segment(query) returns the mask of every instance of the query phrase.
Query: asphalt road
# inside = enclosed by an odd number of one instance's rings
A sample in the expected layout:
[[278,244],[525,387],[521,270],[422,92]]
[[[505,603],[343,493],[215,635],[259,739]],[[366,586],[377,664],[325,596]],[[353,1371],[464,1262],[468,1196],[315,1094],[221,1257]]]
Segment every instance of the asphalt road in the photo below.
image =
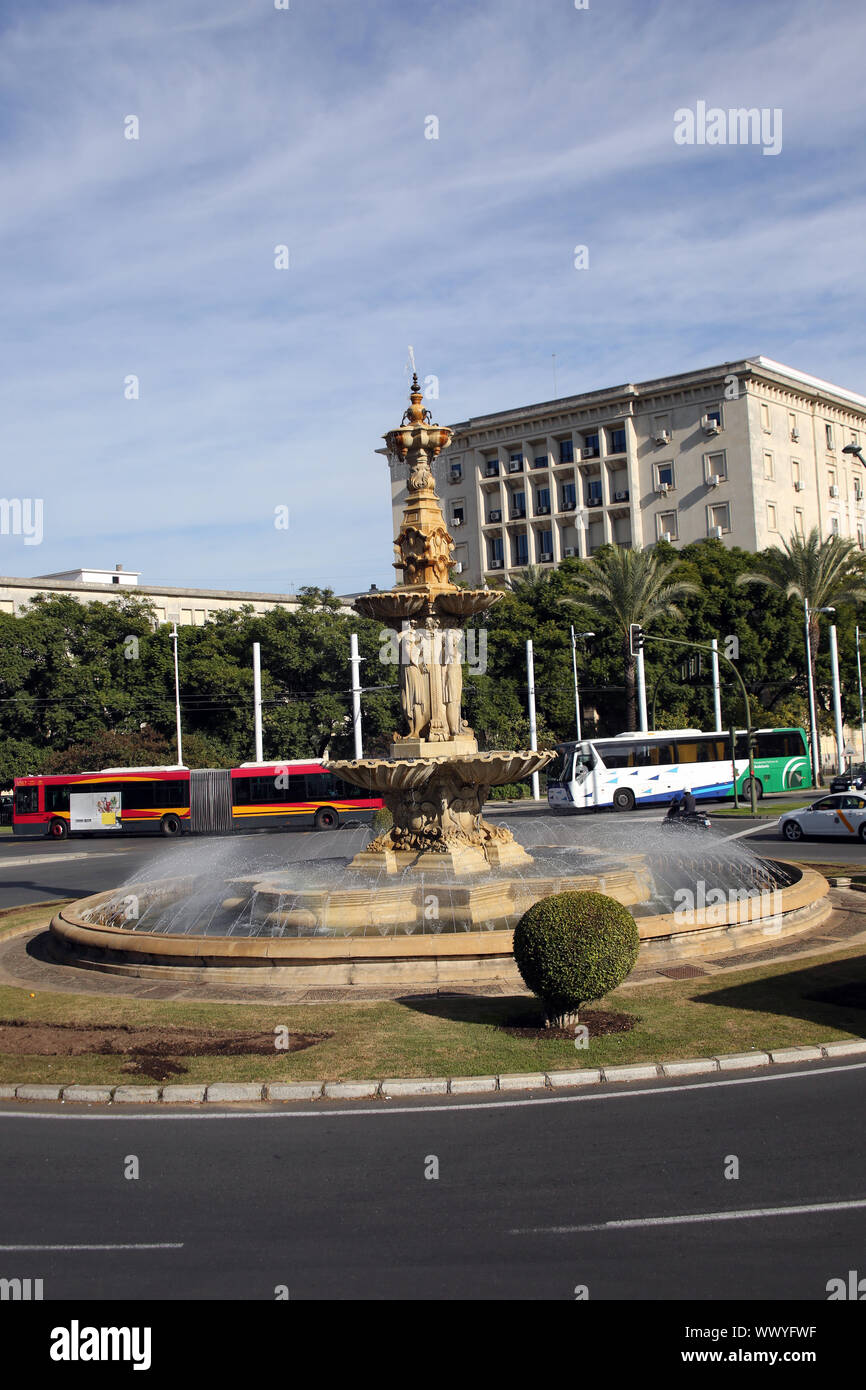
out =
[[[0,841],[0,908],[60,897],[80,897],[115,886],[152,866],[159,875],[177,872],[187,856],[212,853],[248,857],[252,866],[321,857],[351,857],[369,838],[369,829],[344,827],[336,831],[271,831],[211,839],[206,837],[168,841],[152,836],[69,838],[60,842],[5,836]],[[488,819],[502,819],[527,846],[546,841],[640,849],[642,832],[646,843],[657,851],[662,814],[656,809],[569,816],[551,815],[545,806],[505,810],[487,808]],[[794,846],[780,839],[773,820],[767,823],[717,818],[707,837],[739,840],[761,855],[813,862],[837,862],[853,866],[866,865],[866,844],[841,840],[802,841]]]
[[[862,1267],[866,1239],[865,1134],[861,1122],[866,1063],[854,1062],[702,1081],[611,1087],[592,1095],[419,1103],[322,1104],[228,1115],[206,1109],[169,1115],[16,1105],[2,1111],[0,1277],[43,1278],[45,1299],[194,1299],[271,1300],[281,1284],[293,1299],[573,1299],[578,1285],[594,1300],[826,1299],[826,1281]],[[139,1159],[139,1179],[123,1177],[131,1155]],[[740,1162],[738,1180],[724,1178],[732,1155]],[[425,1178],[436,1158],[439,1178]]]

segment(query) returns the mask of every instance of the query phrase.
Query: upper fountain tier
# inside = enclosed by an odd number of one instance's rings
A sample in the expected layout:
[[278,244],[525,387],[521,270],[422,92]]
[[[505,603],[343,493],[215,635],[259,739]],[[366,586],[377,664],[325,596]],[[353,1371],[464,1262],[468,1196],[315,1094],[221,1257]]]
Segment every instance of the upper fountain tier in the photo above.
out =
[[454,539],[448,532],[435,487],[431,463],[451,443],[452,429],[433,424],[429,411],[422,406],[423,396],[415,374],[408,407],[399,428],[390,431],[384,436],[390,455],[408,464],[408,497],[395,547],[395,568],[402,573],[402,582],[388,591],[372,591],[359,597],[353,605],[361,615],[396,625],[412,618],[424,622],[431,618],[446,626],[455,626],[472,615],[487,610],[503,596],[500,591],[460,589],[451,579]]

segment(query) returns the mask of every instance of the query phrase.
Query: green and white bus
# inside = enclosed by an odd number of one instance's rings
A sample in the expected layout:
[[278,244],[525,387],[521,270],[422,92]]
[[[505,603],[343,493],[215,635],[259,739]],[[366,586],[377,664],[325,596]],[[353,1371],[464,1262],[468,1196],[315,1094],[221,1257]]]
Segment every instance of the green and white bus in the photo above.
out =
[[[733,796],[735,767],[738,794],[750,797],[747,734],[737,730],[734,762],[732,762],[730,735],[685,728],[654,733],[630,732],[613,737],[558,744],[559,759],[548,775],[548,802],[553,809],[572,810],[612,807],[624,811],[640,805],[669,803],[675,794],[690,789],[697,800],[718,800]],[[802,728],[766,728],[755,730],[754,769],[757,798],[768,792],[804,789],[812,785],[812,771],[807,738]]]

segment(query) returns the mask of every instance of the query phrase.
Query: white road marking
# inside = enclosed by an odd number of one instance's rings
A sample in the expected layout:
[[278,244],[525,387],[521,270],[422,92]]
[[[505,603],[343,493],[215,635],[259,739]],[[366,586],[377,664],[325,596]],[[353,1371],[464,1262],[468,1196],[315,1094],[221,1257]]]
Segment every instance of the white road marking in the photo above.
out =
[[866,1208],[866,1199],[770,1208],[748,1209],[663,1217],[635,1218],[579,1225],[510,1229],[509,1235],[567,1234],[702,1223],[822,1213]]
[[770,818],[764,818],[763,822],[751,827],[746,828],[733,834],[720,836],[723,840],[731,840],[754,834],[767,828],[778,826],[779,822],[778,818],[774,821],[770,821]]
[[0,856],[0,873],[6,867],[19,867],[42,864],[66,862],[85,859],[92,859],[104,857],[116,857],[134,852],[130,849],[110,851],[89,851],[60,854],[47,853],[11,859],[6,859]]
[[183,1243],[129,1243],[127,1244],[22,1244],[0,1245],[0,1252],[44,1252],[91,1251],[96,1252],[173,1249],[184,1249]]
[[172,1121],[229,1119],[248,1120],[325,1118],[430,1114],[584,1103],[686,1093],[692,1090],[810,1079],[866,1068],[866,1062],[815,1068],[801,1063],[796,1071],[776,1073],[766,1066],[763,1075],[721,1079],[705,1082],[684,1081],[678,1084],[630,1089],[626,1083],[608,1083],[617,1086],[617,1090],[591,1094],[534,1097],[521,1100],[432,1104],[393,1107],[384,1099],[373,1107],[345,1109],[324,1109],[321,1102],[303,1102],[311,1108],[300,1110],[250,1110],[228,1111],[205,1104],[185,1113],[162,1113],[159,1106],[139,1114],[120,1113],[112,1107],[101,1113],[84,1112],[75,1114],[66,1109],[49,1112],[29,1111],[19,1104],[14,1110],[0,1109],[0,1120],[11,1118],[88,1121]]

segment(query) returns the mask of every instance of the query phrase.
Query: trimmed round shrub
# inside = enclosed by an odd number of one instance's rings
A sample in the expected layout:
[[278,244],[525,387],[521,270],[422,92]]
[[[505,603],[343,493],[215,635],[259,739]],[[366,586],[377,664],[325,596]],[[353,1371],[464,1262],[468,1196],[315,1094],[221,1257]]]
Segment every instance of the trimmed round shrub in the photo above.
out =
[[371,821],[371,827],[375,838],[388,832],[393,826],[394,822],[392,812],[384,806],[377,809],[373,814]]
[[581,1004],[603,997],[622,982],[632,970],[638,954],[639,936],[635,920],[624,906],[611,897],[592,891],[568,891],[541,899],[524,914],[515,928],[513,949],[516,964],[527,986],[542,1000],[547,1026],[561,1026],[574,1021]]

